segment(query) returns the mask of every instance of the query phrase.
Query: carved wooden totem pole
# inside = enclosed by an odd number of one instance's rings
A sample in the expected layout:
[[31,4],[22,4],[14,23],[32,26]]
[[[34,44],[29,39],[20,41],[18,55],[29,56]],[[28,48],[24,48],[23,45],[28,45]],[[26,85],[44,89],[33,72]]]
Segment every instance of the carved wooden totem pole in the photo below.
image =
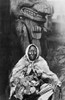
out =
[[46,34],[45,30],[47,30],[47,24],[44,23],[48,22],[48,16],[52,16],[52,8],[48,3],[46,0],[10,0],[10,12],[13,19],[14,16],[14,21],[11,22],[14,23],[15,28],[16,32],[16,34],[18,37],[20,41],[21,46],[24,52],[26,48],[29,44],[30,44],[32,43],[37,45],[40,51],[40,54],[44,57],[45,54],[47,50],[47,44],[45,38],[45,32]]

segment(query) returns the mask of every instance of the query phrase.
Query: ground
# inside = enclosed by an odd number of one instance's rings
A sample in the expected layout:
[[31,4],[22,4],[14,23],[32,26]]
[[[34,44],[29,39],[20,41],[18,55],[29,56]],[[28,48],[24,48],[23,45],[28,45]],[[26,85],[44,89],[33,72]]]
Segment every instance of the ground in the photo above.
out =
[[65,46],[63,45],[59,45],[57,48],[53,49],[54,48],[49,49],[47,57],[47,60],[51,70],[55,73],[56,73],[60,80],[61,80],[62,84],[62,100],[65,100]]

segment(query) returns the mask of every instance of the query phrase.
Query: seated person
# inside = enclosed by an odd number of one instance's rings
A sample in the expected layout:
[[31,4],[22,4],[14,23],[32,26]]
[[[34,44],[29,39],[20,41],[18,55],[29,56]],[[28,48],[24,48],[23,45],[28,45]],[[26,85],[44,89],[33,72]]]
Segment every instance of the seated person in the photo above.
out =
[[[19,98],[21,100],[23,99],[23,95],[26,94],[30,95],[31,94],[35,92],[38,93],[40,90],[40,88],[36,88],[39,86],[43,84],[42,80],[44,79],[48,79],[52,80],[53,83],[59,86],[61,86],[61,83],[56,74],[52,72],[49,68],[48,64],[47,63],[44,59],[45,58],[42,58],[39,54],[39,50],[37,46],[33,44],[30,44],[27,48],[25,54],[18,62],[13,69],[11,74],[10,77],[10,99],[14,93],[14,97],[17,98]],[[42,84],[40,84],[41,82]]]

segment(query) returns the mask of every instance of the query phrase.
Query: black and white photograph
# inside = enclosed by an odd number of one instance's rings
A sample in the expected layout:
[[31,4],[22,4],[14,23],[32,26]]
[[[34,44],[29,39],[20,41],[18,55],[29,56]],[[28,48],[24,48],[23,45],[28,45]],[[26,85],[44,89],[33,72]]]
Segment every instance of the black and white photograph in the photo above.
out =
[[0,0],[0,100],[65,100],[65,0]]

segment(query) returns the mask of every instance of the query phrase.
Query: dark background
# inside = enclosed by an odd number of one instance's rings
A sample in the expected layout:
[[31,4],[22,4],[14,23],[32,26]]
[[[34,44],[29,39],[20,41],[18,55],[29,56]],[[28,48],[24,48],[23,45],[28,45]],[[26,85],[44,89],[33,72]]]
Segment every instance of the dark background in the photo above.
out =
[[9,63],[8,64],[9,60],[8,57],[9,59],[9,41],[10,27],[10,21],[9,8],[9,0],[0,0],[0,95],[4,94],[5,90],[5,89],[7,82],[8,78],[7,80],[8,75]]
[[10,16],[10,4],[9,0],[0,0],[0,95],[3,95],[5,92],[6,88],[8,84],[8,76],[12,68],[21,57],[23,54],[21,50],[20,44],[18,39],[16,35],[12,33],[14,32],[12,30],[13,26],[11,29],[12,23],[11,25],[11,20],[12,20]]

